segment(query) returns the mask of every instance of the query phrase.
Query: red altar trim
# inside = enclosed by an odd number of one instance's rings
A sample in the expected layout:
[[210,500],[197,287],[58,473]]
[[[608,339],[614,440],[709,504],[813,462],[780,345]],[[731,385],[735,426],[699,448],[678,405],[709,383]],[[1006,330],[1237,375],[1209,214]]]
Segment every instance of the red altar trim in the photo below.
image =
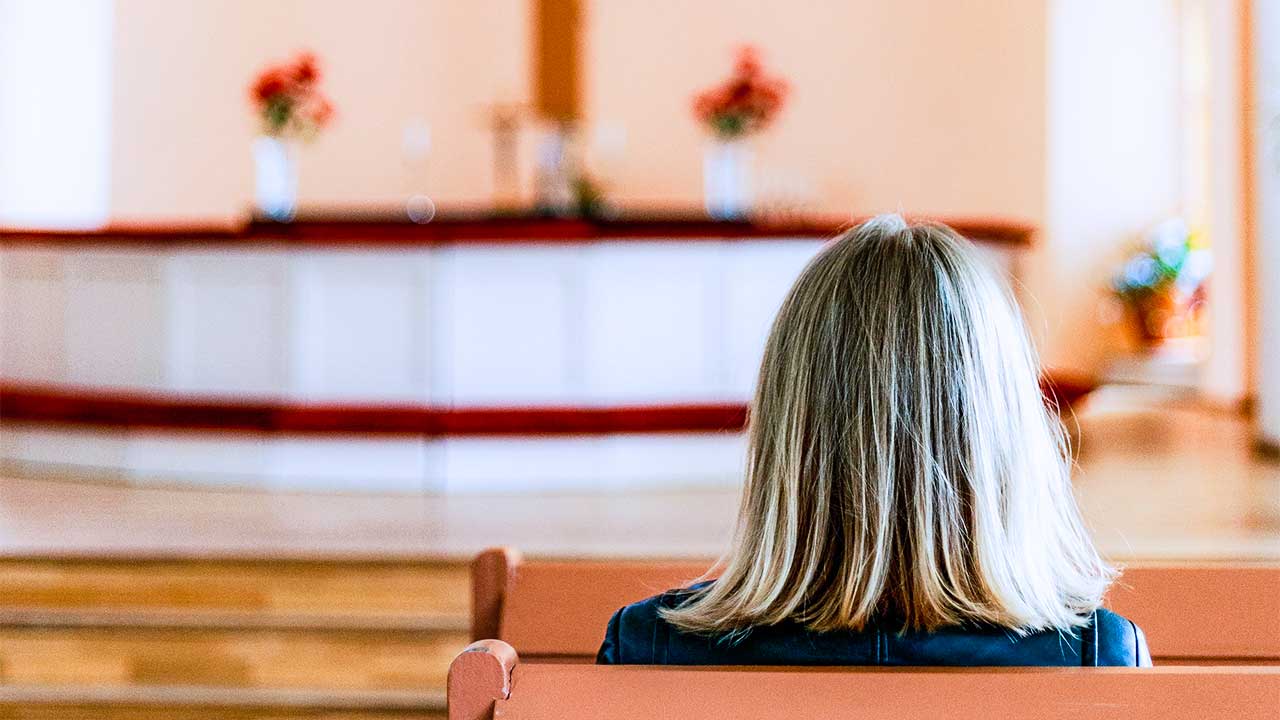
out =
[[444,408],[417,405],[305,404],[265,400],[233,400],[120,391],[106,391],[32,386],[0,383],[0,420],[103,427],[129,427],[183,430],[249,431],[292,434],[343,434],[410,435],[432,437],[503,436],[552,436],[739,431],[745,425],[746,407],[739,404],[691,404],[648,406],[592,407],[486,407]]
[[[234,227],[206,225],[118,225],[95,230],[37,230],[0,227],[0,244],[89,245],[136,245],[151,246],[264,244],[297,247],[355,246],[410,247],[477,243],[488,244],[525,244],[554,242],[735,240],[831,237],[855,224],[857,219],[820,218],[753,222],[714,221],[693,216],[657,215],[646,217],[596,221],[502,216],[443,218],[422,225],[395,219],[318,217],[287,223],[253,222]],[[1015,247],[1030,245],[1035,226],[1018,221],[986,218],[935,217],[968,237],[984,243]]]
[[[265,400],[228,400],[187,396],[25,385],[0,382],[0,419],[84,426],[189,430],[248,431],[292,434],[343,434],[408,435],[432,437],[519,436],[582,436],[647,433],[681,433],[739,431],[745,426],[747,410],[744,404],[722,403],[600,407],[463,407],[443,408],[415,405],[304,404]],[[1056,378],[1044,381],[1042,390],[1065,408],[1089,394],[1097,385],[1087,381]]]

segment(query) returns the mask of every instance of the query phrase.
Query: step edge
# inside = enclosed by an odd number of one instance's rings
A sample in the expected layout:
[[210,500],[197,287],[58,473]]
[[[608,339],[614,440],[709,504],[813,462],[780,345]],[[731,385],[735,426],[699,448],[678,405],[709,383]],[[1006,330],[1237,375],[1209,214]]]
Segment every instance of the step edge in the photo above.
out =
[[146,546],[102,548],[87,546],[37,546],[7,545],[0,548],[0,564],[54,564],[77,563],[131,567],[141,564],[220,565],[263,567],[287,565],[351,568],[369,567],[382,568],[464,569],[484,547],[478,546],[474,549],[440,550],[406,548],[381,550],[283,547],[257,548],[150,547]]
[[283,708],[317,710],[360,710],[443,711],[448,707],[444,690],[349,690],[258,688],[224,688],[208,686],[170,685],[140,686],[8,685],[0,684],[0,707],[8,705],[62,705],[87,704],[245,709]]
[[254,630],[358,632],[462,632],[469,630],[469,618],[464,614],[439,613],[415,615],[339,613],[288,613],[246,610],[92,609],[0,606],[0,627],[23,628],[64,628],[212,630]]

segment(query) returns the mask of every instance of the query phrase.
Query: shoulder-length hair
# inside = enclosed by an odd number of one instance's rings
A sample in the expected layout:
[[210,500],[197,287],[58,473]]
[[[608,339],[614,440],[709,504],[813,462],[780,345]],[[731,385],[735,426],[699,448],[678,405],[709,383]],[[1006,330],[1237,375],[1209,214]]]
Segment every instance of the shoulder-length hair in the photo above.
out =
[[1038,381],[1038,361],[1010,292],[982,262],[970,243],[942,224],[910,225],[894,214],[873,219],[836,238],[806,266],[786,298],[770,331],[749,416],[748,460],[736,534],[719,578],[662,615],[682,630],[707,633],[732,632],[791,619],[815,630],[860,629],[873,622],[926,630],[962,624],[993,624],[1021,633],[1050,628],[1065,630],[1086,623],[1115,574],[1098,554],[1082,522],[1072,494],[1067,448],[1059,420],[1043,400]]

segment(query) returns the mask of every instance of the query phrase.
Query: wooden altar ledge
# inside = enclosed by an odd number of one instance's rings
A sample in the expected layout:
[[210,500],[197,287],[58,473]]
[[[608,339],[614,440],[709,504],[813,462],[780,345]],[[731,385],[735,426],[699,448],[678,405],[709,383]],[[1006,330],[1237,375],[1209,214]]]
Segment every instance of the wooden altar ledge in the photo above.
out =
[[[345,213],[305,213],[293,222],[284,223],[258,220],[224,225],[195,223],[139,224],[116,224],[93,230],[47,230],[0,227],[0,244],[103,245],[221,245],[226,243],[321,247],[357,245],[413,247],[472,243],[497,244],[519,244],[552,242],[746,240],[826,237],[837,235],[868,216],[817,216],[741,221],[712,220],[698,213],[626,213],[610,219],[558,219],[523,213],[445,213],[426,223],[417,223],[388,212]],[[963,235],[987,244],[1012,248],[1029,246],[1036,227],[1025,221],[995,217],[915,216],[915,220],[935,220],[949,225]]]

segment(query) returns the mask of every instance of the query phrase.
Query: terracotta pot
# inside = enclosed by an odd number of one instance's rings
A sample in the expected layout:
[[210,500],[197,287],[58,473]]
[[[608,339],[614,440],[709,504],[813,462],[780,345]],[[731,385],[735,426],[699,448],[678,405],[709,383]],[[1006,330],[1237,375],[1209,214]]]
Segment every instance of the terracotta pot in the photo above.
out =
[[1156,348],[1171,339],[1199,335],[1199,310],[1202,303],[1198,293],[1189,298],[1174,290],[1149,294],[1138,298],[1130,299],[1125,303],[1131,326],[1139,343],[1146,348]]

